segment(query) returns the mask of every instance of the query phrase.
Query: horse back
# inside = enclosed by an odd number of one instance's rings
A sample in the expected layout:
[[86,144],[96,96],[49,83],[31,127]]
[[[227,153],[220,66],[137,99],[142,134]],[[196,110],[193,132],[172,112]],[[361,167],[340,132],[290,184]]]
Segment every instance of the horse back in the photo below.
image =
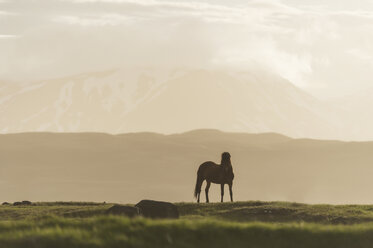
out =
[[222,166],[215,163],[211,161],[208,161],[201,164],[198,170],[198,176],[204,180],[205,179],[214,183],[218,183],[218,184],[231,182],[234,178],[232,177],[225,172]]
[[207,170],[210,170],[218,167],[219,165],[211,161],[207,161],[203,163],[199,166],[198,173],[201,173]]

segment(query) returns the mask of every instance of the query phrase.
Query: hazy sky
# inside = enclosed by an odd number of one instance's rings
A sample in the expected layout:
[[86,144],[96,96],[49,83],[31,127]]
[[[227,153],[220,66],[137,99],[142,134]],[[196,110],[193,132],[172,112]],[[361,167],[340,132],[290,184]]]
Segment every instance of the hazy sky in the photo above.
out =
[[0,80],[33,80],[67,75],[116,67],[143,65],[173,67],[183,66],[204,67],[224,67],[245,69],[258,65],[279,74],[301,87],[321,97],[327,97],[347,94],[371,87],[373,73],[373,1],[369,0],[265,0],[261,1],[221,0],[190,1],[134,0],[0,0]]

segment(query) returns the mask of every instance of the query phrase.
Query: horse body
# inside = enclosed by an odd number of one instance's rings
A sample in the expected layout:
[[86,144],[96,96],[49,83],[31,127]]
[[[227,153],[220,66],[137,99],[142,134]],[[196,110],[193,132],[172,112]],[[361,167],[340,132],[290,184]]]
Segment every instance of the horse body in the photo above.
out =
[[223,167],[223,166],[217,164],[211,161],[207,161],[200,165],[199,170],[198,168],[197,176],[199,176],[207,181],[209,181],[216,184],[225,184],[229,183],[232,179],[228,178],[226,174],[227,174]]
[[197,180],[195,188],[194,196],[197,197],[197,202],[200,202],[200,195],[202,183],[206,180],[207,183],[205,191],[206,197],[206,202],[209,203],[208,193],[211,183],[220,184],[221,186],[221,202],[223,202],[224,190],[224,185],[227,184],[229,185],[230,195],[231,201],[233,201],[233,196],[232,189],[233,181],[234,177],[233,170],[230,159],[230,154],[227,152],[223,152],[222,157],[221,164],[219,165],[211,161],[208,161],[201,164],[197,172]]

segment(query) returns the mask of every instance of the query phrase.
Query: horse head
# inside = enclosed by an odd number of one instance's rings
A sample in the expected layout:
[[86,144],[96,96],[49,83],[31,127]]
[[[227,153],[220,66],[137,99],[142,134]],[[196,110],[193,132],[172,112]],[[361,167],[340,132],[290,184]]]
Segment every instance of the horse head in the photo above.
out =
[[221,156],[222,156],[222,162],[225,161],[230,161],[230,158],[231,156],[229,152],[223,152]]
[[221,165],[225,167],[226,168],[224,168],[227,173],[231,167],[232,169],[231,160],[230,161],[231,156],[230,153],[226,152],[223,152],[222,154]]

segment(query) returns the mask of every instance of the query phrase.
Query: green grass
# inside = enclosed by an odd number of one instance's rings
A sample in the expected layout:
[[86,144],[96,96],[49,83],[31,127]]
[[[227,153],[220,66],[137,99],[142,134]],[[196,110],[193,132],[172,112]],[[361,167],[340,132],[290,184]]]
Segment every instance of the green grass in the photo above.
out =
[[179,203],[177,204],[183,218],[193,218],[197,219],[207,217],[211,217],[223,220],[241,222],[255,221],[264,222],[305,222],[327,224],[353,224],[369,222],[373,222],[373,205],[313,205],[296,203],[282,202],[267,202],[252,201],[248,202],[220,203],[202,204],[198,205],[193,203]]
[[47,202],[45,203],[35,203],[31,206],[13,206],[9,205],[5,206],[0,206],[0,220],[15,220],[28,219],[43,218],[46,216],[76,217],[88,217],[100,215],[103,215],[108,208],[112,206],[112,204],[87,203],[81,202]]
[[40,220],[10,222],[6,221],[0,224],[0,247],[56,247],[155,247],[257,247],[340,247],[372,247],[373,241],[373,224],[364,224],[348,226],[334,226],[315,224],[275,224],[254,222],[250,223],[241,223],[213,220],[148,220],[140,218],[130,220],[124,217],[102,216],[79,219],[56,217],[51,217]]
[[312,205],[283,202],[252,202],[246,202],[201,204],[189,203],[177,203],[181,218],[177,220],[153,220],[142,218],[129,219],[121,216],[106,216],[105,211],[113,204],[81,203],[37,203],[32,206],[0,206],[0,247],[35,247],[39,248],[48,247],[156,247],[298,247],[328,247],[373,247],[373,205]]

